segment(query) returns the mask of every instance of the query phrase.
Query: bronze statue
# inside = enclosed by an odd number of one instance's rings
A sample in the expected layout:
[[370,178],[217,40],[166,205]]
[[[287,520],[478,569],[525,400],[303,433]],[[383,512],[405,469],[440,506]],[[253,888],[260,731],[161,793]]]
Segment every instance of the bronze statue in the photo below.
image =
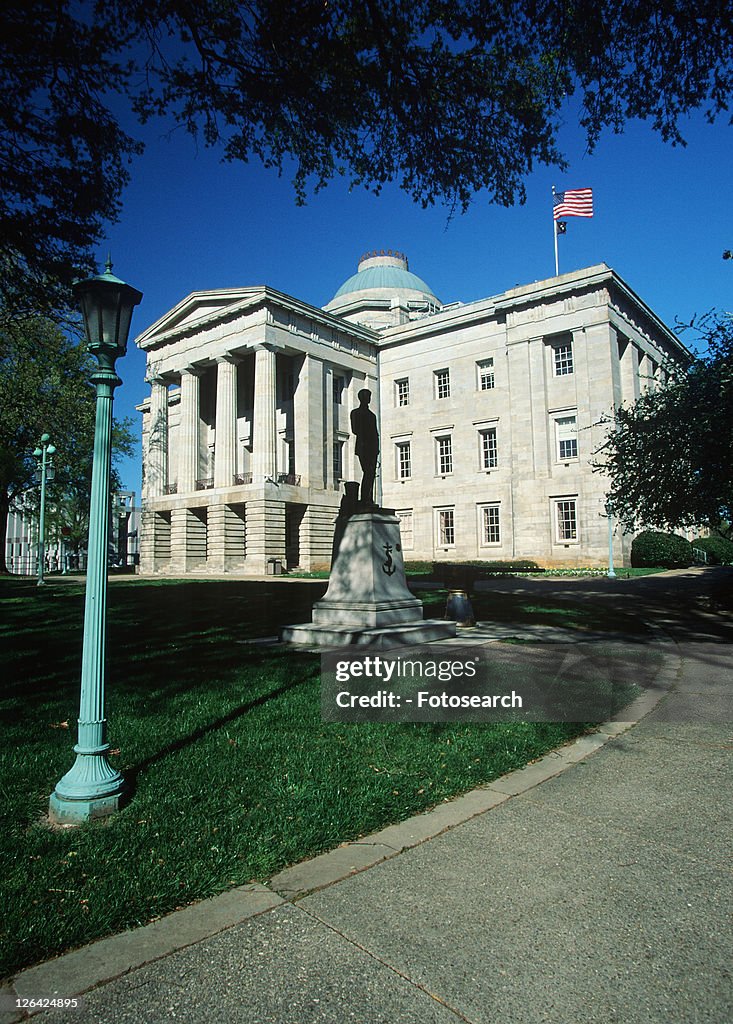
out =
[[371,393],[368,389],[362,389],[357,393],[360,405],[351,412],[351,429],[356,438],[355,451],[362,469],[362,479],[360,497],[360,504],[364,507],[376,507],[373,498],[373,493],[379,447],[379,440],[376,416],[369,408]]

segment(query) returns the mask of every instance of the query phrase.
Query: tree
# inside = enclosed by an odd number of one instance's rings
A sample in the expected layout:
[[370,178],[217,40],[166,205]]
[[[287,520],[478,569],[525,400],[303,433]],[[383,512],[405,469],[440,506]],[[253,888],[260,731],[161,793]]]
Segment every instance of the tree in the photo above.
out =
[[[71,527],[75,539],[86,533],[94,441],[95,391],[88,381],[96,361],[49,320],[38,318],[10,324],[0,330],[0,573],[8,572],[5,557],[8,510],[17,502],[31,508],[37,507],[39,489],[32,484],[37,461],[31,456],[44,432],[49,434],[56,449],[53,459],[56,473],[47,493],[50,523]],[[129,421],[116,424],[113,434],[113,457],[132,454],[134,443]],[[120,486],[115,478],[112,486]]]
[[47,314],[63,318],[75,309],[69,288],[73,278],[93,271],[92,255],[107,222],[114,222],[119,214],[121,193],[128,179],[127,159],[141,148],[121,128],[105,99],[105,93],[125,92],[131,69],[115,62],[115,54],[123,42],[118,31],[110,38],[103,38],[104,24],[95,18],[88,24],[82,4],[75,18],[70,3],[51,4],[41,0],[6,4],[0,17],[4,42],[0,52],[0,162],[3,189],[0,195],[0,300],[3,319]]
[[508,206],[524,199],[524,179],[537,163],[564,167],[556,136],[573,92],[579,96],[580,123],[592,148],[604,128],[620,132],[627,118],[645,118],[671,143],[683,142],[678,123],[687,112],[702,107],[711,119],[727,108],[733,85],[733,13],[717,0],[630,0],[375,0],[355,4],[348,0],[113,0],[72,4],[70,0],[10,0],[0,17],[4,45],[0,58],[0,157],[5,189],[0,206],[0,289],[6,313],[54,310],[68,301],[64,288],[75,269],[86,271],[104,222],[117,218],[129,160],[140,150],[126,130],[131,109],[142,121],[161,114],[222,151],[224,159],[245,161],[254,155],[280,172],[292,165],[298,200],[338,175],[375,191],[393,180],[424,206],[439,201],[464,210],[474,194],[484,189],[491,201]]
[[618,408],[613,427],[598,454],[597,467],[610,475],[609,501],[623,526],[630,531],[640,526],[672,530],[707,526],[725,533],[733,519],[733,470],[730,457],[733,450],[733,322],[730,317],[711,314],[687,326],[697,330],[708,351],[693,360],[687,369],[672,369],[666,383],[643,394],[631,407]]

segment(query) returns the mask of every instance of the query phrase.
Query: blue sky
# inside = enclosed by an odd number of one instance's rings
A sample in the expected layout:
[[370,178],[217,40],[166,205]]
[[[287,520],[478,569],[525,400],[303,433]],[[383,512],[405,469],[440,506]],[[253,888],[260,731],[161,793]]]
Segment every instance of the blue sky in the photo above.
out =
[[[297,208],[288,176],[263,169],[257,160],[247,165],[224,164],[183,132],[167,133],[164,125],[150,125],[133,133],[147,143],[145,155],[134,162],[119,224],[112,226],[99,252],[100,271],[109,247],[116,274],[145,293],[135,312],[127,355],[117,366],[124,385],[115,392],[115,416],[140,418],[134,407],[146,396],[144,355],[131,340],[193,290],[265,284],[321,307],[355,270],[360,255],[369,249],[399,249],[408,255],[411,270],[427,281],[442,302],[470,301],[555,275],[551,188],[593,187],[595,208],[594,219],[568,218],[567,234],[559,239],[561,273],[604,261],[612,267],[669,326],[712,308],[732,309],[733,261],[722,261],[723,249],[733,249],[730,146],[733,130],[722,120],[711,126],[699,115],[683,124],[687,148],[668,146],[645,124],[631,123],[622,135],[606,134],[593,154],[587,154],[581,130],[566,126],[560,140],[571,167],[565,173],[541,167],[528,179],[526,205],[507,209],[491,205],[480,193],[467,213],[451,217],[443,206],[422,210],[396,187],[388,187],[378,198],[337,181]],[[140,454],[121,466],[124,485],[140,493]]]

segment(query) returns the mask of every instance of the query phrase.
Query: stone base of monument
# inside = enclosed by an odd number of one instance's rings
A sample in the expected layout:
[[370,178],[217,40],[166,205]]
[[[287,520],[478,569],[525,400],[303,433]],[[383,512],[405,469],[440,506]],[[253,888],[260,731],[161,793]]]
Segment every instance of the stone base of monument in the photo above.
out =
[[406,582],[398,519],[392,510],[376,508],[366,511],[339,515],[336,524],[329,586],[323,598],[313,606],[312,622],[284,627],[280,637],[288,642],[320,647],[347,646],[351,645],[383,648],[424,643],[456,636],[456,622],[423,619],[422,603],[409,592]]

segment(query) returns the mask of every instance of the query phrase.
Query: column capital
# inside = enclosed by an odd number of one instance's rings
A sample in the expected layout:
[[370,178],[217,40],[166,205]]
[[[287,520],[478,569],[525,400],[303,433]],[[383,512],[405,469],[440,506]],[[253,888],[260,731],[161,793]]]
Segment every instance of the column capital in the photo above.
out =
[[215,357],[214,362],[217,366],[223,364],[238,365],[241,361],[241,359],[232,353],[225,353]]

